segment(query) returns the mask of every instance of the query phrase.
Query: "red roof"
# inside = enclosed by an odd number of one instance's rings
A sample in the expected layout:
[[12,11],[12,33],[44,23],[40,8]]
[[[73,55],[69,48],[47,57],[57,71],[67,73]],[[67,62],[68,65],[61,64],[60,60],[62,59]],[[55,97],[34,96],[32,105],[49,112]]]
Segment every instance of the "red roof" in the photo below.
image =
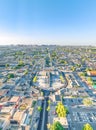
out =
[[96,76],[96,70],[92,71],[89,71],[90,75],[92,76]]

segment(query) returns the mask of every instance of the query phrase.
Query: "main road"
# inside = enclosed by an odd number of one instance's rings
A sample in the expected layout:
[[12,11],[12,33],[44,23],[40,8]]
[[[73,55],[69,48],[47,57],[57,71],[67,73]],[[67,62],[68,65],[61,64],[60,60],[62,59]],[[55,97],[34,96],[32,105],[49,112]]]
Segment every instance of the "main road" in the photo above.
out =
[[73,74],[75,77],[77,81],[80,85],[81,86],[82,86],[91,98],[94,97],[96,97],[96,96],[93,92],[93,91],[89,89],[88,85],[87,85],[85,81],[84,83],[80,77],[79,77],[77,73],[74,72]]
[[[40,116],[37,130],[47,130],[48,117],[48,113],[47,109],[48,105],[49,95],[51,91],[53,92],[54,90],[54,92],[59,89],[66,87],[68,85],[67,81],[63,72],[58,72],[61,73],[64,78],[65,81],[62,87],[60,88],[59,86],[59,88],[55,90],[49,89],[44,89],[46,90],[42,89],[42,90],[44,93],[44,99],[42,103],[42,109],[40,113]],[[30,85],[32,85],[32,81],[31,80]],[[50,82],[49,85],[50,87]],[[49,81],[50,81],[50,80],[49,79]],[[38,89],[39,89],[39,88],[38,87]],[[31,128],[31,130],[32,130],[32,129]]]
[[47,125],[48,117],[48,113],[47,109],[48,105],[48,99],[50,98],[46,97],[45,97],[42,105],[42,109],[40,114],[40,118],[37,130],[47,130]]

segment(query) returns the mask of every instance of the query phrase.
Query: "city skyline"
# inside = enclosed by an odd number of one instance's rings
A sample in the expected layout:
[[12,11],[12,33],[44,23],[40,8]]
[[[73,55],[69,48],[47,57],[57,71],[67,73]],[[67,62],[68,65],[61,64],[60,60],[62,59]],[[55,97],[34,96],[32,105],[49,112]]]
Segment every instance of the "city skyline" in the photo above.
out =
[[54,44],[59,45],[57,44],[64,45],[95,45],[96,43],[96,36],[95,38],[96,32],[96,16],[95,18],[96,11],[95,4],[96,6],[96,1],[94,0],[93,1],[87,0],[59,0],[45,0],[19,0],[15,1],[11,0],[7,1],[8,0],[1,0],[0,3],[0,45],[5,44],[9,45],[10,44]]

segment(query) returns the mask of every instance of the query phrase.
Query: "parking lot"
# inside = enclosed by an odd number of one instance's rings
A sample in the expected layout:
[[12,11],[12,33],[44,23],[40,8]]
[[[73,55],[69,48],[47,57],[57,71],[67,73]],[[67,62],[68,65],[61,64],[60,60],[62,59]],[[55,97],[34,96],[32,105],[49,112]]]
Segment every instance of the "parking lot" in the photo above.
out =
[[[70,126],[69,130],[82,130],[85,123],[71,123]],[[93,128],[93,130],[96,130],[96,123],[90,123]]]
[[74,112],[72,113],[73,119],[73,121],[80,122],[96,122],[96,112],[84,113],[86,112]]
[[69,123],[69,130],[82,130],[83,125],[87,123],[91,124],[93,128],[93,130],[95,130],[96,128],[96,108],[87,108],[89,109],[83,108],[70,108],[70,110],[69,114],[67,118]]
[[63,100],[63,104],[68,106],[81,105],[82,105],[82,98],[66,98]]

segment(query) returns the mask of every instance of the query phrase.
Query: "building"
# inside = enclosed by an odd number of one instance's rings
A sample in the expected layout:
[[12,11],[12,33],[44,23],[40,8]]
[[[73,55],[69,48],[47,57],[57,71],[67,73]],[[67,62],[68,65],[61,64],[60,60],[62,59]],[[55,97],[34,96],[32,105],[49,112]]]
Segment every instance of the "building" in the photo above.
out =
[[8,120],[0,118],[0,129],[5,130],[8,128],[9,122]]
[[8,91],[9,90],[0,90],[0,97],[1,97],[5,96]]
[[91,70],[93,71],[87,71],[87,74],[90,76],[96,76],[96,70]]
[[15,112],[15,113],[13,117],[14,118],[10,120],[10,124],[12,125],[16,125],[14,126],[18,125],[17,126],[20,125],[22,121],[24,115],[24,111],[19,111]]
[[50,97],[53,102],[60,102],[61,100],[61,96],[59,95],[52,95],[54,96]]
[[68,125],[67,118],[66,117],[62,117],[58,118],[60,117],[56,117],[53,119],[55,123],[57,121],[61,123],[64,128],[68,129]]
[[6,114],[4,115],[9,115],[9,119],[13,114],[15,109],[13,105],[13,107],[11,106],[9,107],[2,107],[1,112],[0,110],[0,115]]
[[18,96],[14,96],[10,99],[9,104],[18,104],[20,100],[20,97]]

